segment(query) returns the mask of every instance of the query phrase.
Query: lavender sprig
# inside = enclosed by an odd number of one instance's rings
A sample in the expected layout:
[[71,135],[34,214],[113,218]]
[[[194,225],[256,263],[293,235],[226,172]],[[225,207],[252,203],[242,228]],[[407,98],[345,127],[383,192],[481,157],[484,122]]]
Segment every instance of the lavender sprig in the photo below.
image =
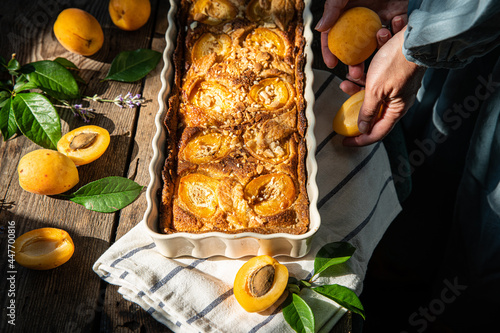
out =
[[91,108],[83,107],[83,105],[81,104],[74,104],[72,105],[68,102],[64,100],[59,100],[64,104],[58,106],[70,109],[75,117],[79,117],[83,119],[84,122],[89,123],[91,119],[95,118],[95,109]]
[[100,98],[97,94],[92,97],[84,97],[87,99],[98,102],[103,103],[113,103],[121,108],[127,107],[132,108],[140,106],[145,102],[144,98],[142,98],[141,94],[136,94],[134,97],[129,91],[125,96],[119,95],[112,100],[110,99],[106,99]]

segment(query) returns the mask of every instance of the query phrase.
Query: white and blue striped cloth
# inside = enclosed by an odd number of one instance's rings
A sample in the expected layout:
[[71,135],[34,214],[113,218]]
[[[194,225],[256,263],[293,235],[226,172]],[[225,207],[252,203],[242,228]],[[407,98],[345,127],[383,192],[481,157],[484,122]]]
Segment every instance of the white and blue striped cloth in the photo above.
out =
[[[318,206],[321,216],[321,228],[315,236],[309,255],[299,259],[283,257],[277,257],[288,269],[291,276],[301,279],[310,277],[313,271],[314,255],[324,244],[336,241],[348,241],[357,248],[353,258],[336,268],[332,277],[321,277],[317,282],[321,284],[341,284],[360,294],[369,258],[386,229],[401,209],[394,186],[387,155],[382,143],[360,148],[349,148],[342,145],[340,136],[332,132],[331,125],[335,113],[348,96],[339,90],[339,79],[324,71],[315,71],[314,88],[316,95],[315,105],[318,173],[317,180],[320,192]],[[98,259],[93,268],[100,277],[109,283],[117,285],[124,298],[138,304],[155,318],[175,332],[292,332],[284,319],[280,307],[276,304],[264,314],[248,313],[241,308],[233,296],[232,284],[237,271],[247,259],[228,259],[220,257],[204,259],[186,258],[169,259],[156,252],[154,243],[144,230],[145,224],[141,222],[115,243]],[[316,324],[322,332],[328,332],[346,311],[335,303],[311,292],[302,296],[311,304],[313,310],[319,308],[313,303],[323,303],[322,310],[316,314]]]

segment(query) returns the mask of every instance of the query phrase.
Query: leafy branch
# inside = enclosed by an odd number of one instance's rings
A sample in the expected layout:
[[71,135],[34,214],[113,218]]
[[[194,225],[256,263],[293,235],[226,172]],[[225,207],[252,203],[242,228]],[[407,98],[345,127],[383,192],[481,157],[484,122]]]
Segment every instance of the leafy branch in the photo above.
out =
[[326,245],[321,248],[316,255],[314,263],[314,274],[309,280],[301,280],[291,277],[287,286],[289,293],[288,297],[283,308],[283,314],[286,321],[296,332],[304,332],[311,333],[315,332],[315,322],[314,311],[300,295],[301,291],[305,288],[310,289],[334,301],[349,310],[360,315],[365,318],[364,309],[357,295],[351,289],[337,284],[314,286],[314,281],[329,267],[343,263],[350,259],[356,249],[351,244],[344,242],[335,242]]

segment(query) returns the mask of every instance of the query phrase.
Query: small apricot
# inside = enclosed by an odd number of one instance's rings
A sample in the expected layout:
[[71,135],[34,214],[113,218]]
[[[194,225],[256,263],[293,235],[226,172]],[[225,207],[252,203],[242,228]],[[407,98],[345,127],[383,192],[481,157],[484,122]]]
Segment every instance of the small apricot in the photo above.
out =
[[[332,127],[335,132],[341,135],[349,137],[356,136],[361,134],[358,127],[358,119],[361,107],[363,103],[365,95],[365,90],[360,90],[345,101],[337,113],[334,118]],[[380,118],[383,108],[382,104],[378,117]]]
[[366,60],[377,48],[376,32],[382,27],[381,21],[377,13],[365,7],[354,7],[344,12],[339,18],[335,24],[328,33],[328,46],[331,52],[342,62],[347,65],[354,65],[359,64]]
[[267,255],[261,255],[250,259],[240,268],[236,275],[233,289],[235,297],[239,304],[248,312],[260,312],[265,310],[274,304],[278,300],[285,290],[288,282],[288,270],[285,266],[281,264],[275,259]]
[[67,262],[72,256],[74,252],[74,244],[69,234],[64,230],[56,228],[42,228],[35,229],[25,233],[17,238],[13,245],[14,249],[15,259],[18,264],[27,268],[38,270],[46,270],[55,268]]
[[151,13],[151,6],[149,0],[110,0],[109,3],[108,10],[113,23],[120,29],[128,31],[133,31],[138,29],[145,25],[149,18]]
[[27,154],[22,157],[18,165],[19,184],[25,190],[32,193],[47,195],[53,195],[62,193],[67,191],[76,185],[79,181],[78,171],[74,162],[68,157],[57,151],[46,149],[38,149]]
[[62,46],[71,52],[86,56],[91,56],[101,49],[104,41],[104,36],[103,31],[99,23],[94,16],[83,10],[76,8],[69,8],[62,11],[58,16],[54,24],[54,34]]
[[67,156],[78,166],[90,163],[99,158],[106,150],[110,142],[110,136],[107,130],[98,126],[92,125],[87,125],[75,129],[67,133],[58,141],[57,150],[61,153]]

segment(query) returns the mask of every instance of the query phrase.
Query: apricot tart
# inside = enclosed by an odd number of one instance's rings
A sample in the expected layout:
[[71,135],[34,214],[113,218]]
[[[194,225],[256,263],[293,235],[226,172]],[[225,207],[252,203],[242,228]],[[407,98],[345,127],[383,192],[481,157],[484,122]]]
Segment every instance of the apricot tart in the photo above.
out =
[[304,87],[305,77],[304,73],[303,0],[181,0],[177,17],[179,26],[176,46],[173,57],[174,77],[164,124],[167,135],[166,159],[162,175],[163,189],[161,194],[160,231],[167,234],[179,232],[200,233],[215,231],[227,233],[252,232],[267,234],[276,233],[303,234],[309,230],[309,201],[307,196],[305,159],[307,154],[305,135],[307,124],[305,114]]

